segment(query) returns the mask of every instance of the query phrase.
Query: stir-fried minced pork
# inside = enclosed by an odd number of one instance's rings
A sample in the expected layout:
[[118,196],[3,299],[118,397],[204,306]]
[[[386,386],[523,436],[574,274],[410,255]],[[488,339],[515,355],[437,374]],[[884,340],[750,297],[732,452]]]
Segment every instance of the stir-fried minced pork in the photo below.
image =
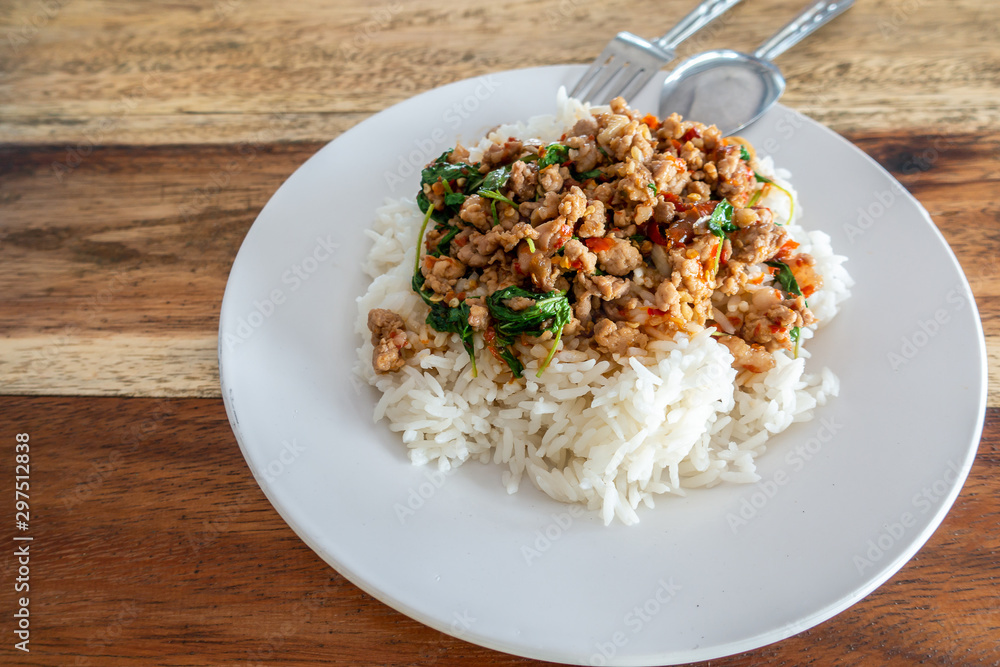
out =
[[[741,138],[724,138],[716,127],[684,120],[675,113],[662,120],[638,114],[618,98],[577,122],[559,141],[545,145],[536,139],[499,138],[471,152],[458,144],[424,168],[417,200],[426,218],[413,286],[431,309],[426,322],[436,330],[459,334],[474,360],[476,335],[519,376],[521,367],[512,346],[519,337],[579,349],[590,347],[616,357],[654,341],[715,326],[737,369],[759,373],[775,367],[771,353],[781,348],[797,352],[800,330],[816,322],[805,300],[823,283],[809,254],[795,252],[797,246],[770,209],[758,204],[773,182],[759,174],[754,150]],[[407,337],[400,317],[376,308],[369,320],[376,352],[372,363],[380,373],[400,369]]]
[[401,353],[402,349],[408,345],[404,320],[397,313],[386,309],[377,308],[371,310],[368,315],[368,327],[371,332],[371,339],[374,347],[373,356],[373,367],[377,372],[382,373],[399,370],[405,365],[405,361]]

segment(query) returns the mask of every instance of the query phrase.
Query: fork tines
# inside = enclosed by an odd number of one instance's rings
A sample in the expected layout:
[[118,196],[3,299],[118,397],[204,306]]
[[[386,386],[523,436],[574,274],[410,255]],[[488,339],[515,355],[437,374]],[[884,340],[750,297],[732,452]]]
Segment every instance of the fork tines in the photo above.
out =
[[620,32],[610,41],[573,88],[569,96],[597,104],[605,104],[619,95],[629,99],[641,90],[664,64],[670,61],[675,55],[629,32]]

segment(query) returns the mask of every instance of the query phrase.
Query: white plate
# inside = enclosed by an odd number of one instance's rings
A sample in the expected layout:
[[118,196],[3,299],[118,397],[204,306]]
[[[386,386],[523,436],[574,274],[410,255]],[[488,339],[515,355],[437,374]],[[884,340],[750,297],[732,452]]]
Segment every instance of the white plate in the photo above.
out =
[[[942,520],[968,474],[981,433],[986,391],[984,339],[972,295],[954,256],[922,207],[889,174],[846,140],[791,110],[778,106],[744,135],[794,174],[808,227],[827,231],[858,284],[839,316],[810,343],[814,370],[828,364],[842,379],[842,395],[817,412],[817,418],[775,437],[759,463],[760,485],[726,485],[661,502],[633,527],[603,526],[600,520],[550,500],[525,482],[516,496],[504,493],[500,467],[469,463],[447,476],[408,464],[399,436],[370,420],[376,391],[353,380],[355,299],[366,287],[359,264],[370,243],[364,232],[385,196],[413,196],[422,166],[460,138],[470,142],[496,124],[554,112],[556,88],[574,81],[581,67],[548,67],[493,74],[435,89],[383,111],[337,138],[300,167],[274,195],[248,233],[232,269],[220,316],[220,374],[229,419],[250,468],[273,505],[298,535],[335,569],[371,595],[431,627],[481,645],[524,656],[578,664],[656,665],[709,659],[759,647],[803,631],[847,608],[881,584],[911,558]],[[655,86],[649,87],[633,106],[655,113]]]

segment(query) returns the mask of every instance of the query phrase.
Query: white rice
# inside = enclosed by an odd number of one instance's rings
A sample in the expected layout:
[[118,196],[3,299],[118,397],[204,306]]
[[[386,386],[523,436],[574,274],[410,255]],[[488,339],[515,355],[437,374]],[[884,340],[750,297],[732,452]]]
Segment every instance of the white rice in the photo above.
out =
[[[522,380],[511,381],[507,367],[484,351],[481,340],[477,340],[478,377],[472,378],[470,359],[456,336],[429,331],[431,349],[422,349],[400,372],[377,375],[371,365],[372,347],[366,319],[371,308],[387,308],[401,315],[411,331],[423,331],[427,308],[411,288],[416,240],[422,217],[414,202],[386,200],[369,235],[374,242],[363,268],[374,279],[366,294],[359,298],[356,331],[365,343],[359,348],[356,372],[383,393],[374,411],[374,421],[385,419],[391,431],[400,432],[413,464],[435,463],[444,471],[471,459],[507,465],[501,483],[513,494],[525,476],[539,489],[558,501],[583,503],[609,523],[616,517],[627,525],[638,521],[638,505],[653,507],[656,495],[684,495],[686,489],[708,487],[724,482],[751,483],[759,480],[754,459],[763,454],[770,436],[812,418],[814,410],[838,393],[838,379],[829,369],[807,374],[805,343],[814,333],[804,328],[798,359],[783,351],[775,352],[776,367],[764,374],[736,374],[729,349],[713,340],[709,330],[652,343],[637,355],[609,361],[594,351],[558,352],[540,379],[534,373],[549,350],[540,345],[519,349],[526,368]],[[825,283],[808,301],[818,320],[828,322],[850,293],[851,279],[843,267],[844,258],[833,254],[828,235],[800,227],[801,207],[796,203],[795,217],[787,229],[803,251],[812,254]],[[589,109],[561,93],[558,114],[495,129],[496,136],[539,137],[546,141],[555,140]],[[776,190],[761,203],[773,209],[777,220],[788,220],[789,199]],[[794,194],[784,172],[768,174]],[[772,170],[767,157],[760,168]]]

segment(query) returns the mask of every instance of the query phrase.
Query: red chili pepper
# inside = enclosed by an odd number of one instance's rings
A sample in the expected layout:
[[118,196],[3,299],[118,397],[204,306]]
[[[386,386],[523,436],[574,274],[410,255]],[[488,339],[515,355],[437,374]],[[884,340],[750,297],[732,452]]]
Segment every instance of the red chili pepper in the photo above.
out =
[[573,229],[572,225],[564,224],[560,228],[554,235],[552,241],[550,241],[550,248],[557,250],[563,246],[572,236]]
[[651,219],[646,225],[645,234],[649,239],[658,245],[665,246],[669,245],[665,238],[662,235],[659,228],[659,223]]
[[695,205],[692,207],[698,215],[700,217],[712,214],[719,203],[718,201],[707,201]]
[[606,237],[602,237],[598,238],[588,238],[583,240],[588,249],[595,253],[604,252],[610,250],[614,247],[614,240]]
[[488,324],[483,334],[484,342],[487,348],[498,361],[506,363],[501,356],[499,351],[496,346],[496,333],[492,324]]
[[792,240],[788,240],[778,250],[774,257],[777,259],[782,260],[789,257],[795,248],[799,247],[798,243]]
[[696,127],[692,127],[682,136],[681,141],[685,142],[689,141],[694,138],[699,138],[701,137],[700,133]]
[[666,236],[660,231],[659,224],[651,219],[646,225],[646,235],[650,240],[659,245],[667,247],[676,248],[682,247],[693,237],[693,227],[690,223],[684,224],[684,220],[680,224],[676,224],[667,229]]

